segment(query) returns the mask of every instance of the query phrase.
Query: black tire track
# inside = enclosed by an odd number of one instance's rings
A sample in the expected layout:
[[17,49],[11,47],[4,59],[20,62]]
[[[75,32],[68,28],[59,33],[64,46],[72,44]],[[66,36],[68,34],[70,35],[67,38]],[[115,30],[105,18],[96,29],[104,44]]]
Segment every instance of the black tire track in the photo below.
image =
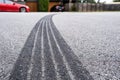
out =
[[[63,61],[62,56],[59,51],[56,44],[50,29],[50,25],[49,25],[48,30],[48,31],[50,38],[51,43],[53,50],[54,56],[55,54],[55,59],[58,64],[57,67],[58,67],[58,71],[60,75],[61,80],[71,80],[67,70]],[[49,22],[47,23],[49,24]]]
[[51,22],[51,27],[53,30],[55,34],[55,36],[59,44],[62,51],[63,51],[64,55],[65,56],[70,67],[72,71],[75,76],[75,79],[78,80],[93,80],[92,76],[90,74],[82,65],[82,64],[72,50],[65,41],[55,26],[52,20],[52,17],[50,21],[51,21],[50,24]]
[[[31,32],[17,60],[11,73],[9,80],[93,80],[92,76],[90,74],[82,65],[82,64],[72,50],[65,41],[57,29],[52,20],[52,16],[54,15],[50,15],[43,17],[36,25]],[[30,68],[30,73],[28,73],[29,71]]]
[[43,23],[41,23],[40,31],[38,33],[37,42],[35,50],[35,54],[33,58],[34,58],[34,62],[33,67],[34,67],[31,73],[31,80],[40,80],[42,76],[41,75],[42,73],[41,68],[42,70],[41,65],[42,67],[41,58],[41,45],[40,47],[41,43],[41,39],[42,33],[41,34],[42,30],[43,26],[42,27]]
[[34,44],[33,45],[35,37],[35,36],[38,28],[40,24],[38,23],[40,22],[38,22],[31,32],[22,50],[19,56],[17,62],[16,60],[16,64],[15,64],[10,76],[9,80],[27,80],[27,70],[28,72],[30,62],[29,62],[31,58],[32,51]]
[[[43,41],[44,39],[44,54],[45,58],[44,56],[45,60],[45,80],[58,80],[56,78],[55,69],[52,59],[50,49],[48,42],[47,34],[46,31],[46,27],[49,27],[45,25],[43,33],[44,34],[43,39],[44,37]],[[47,24],[47,23],[46,22],[46,24]]]

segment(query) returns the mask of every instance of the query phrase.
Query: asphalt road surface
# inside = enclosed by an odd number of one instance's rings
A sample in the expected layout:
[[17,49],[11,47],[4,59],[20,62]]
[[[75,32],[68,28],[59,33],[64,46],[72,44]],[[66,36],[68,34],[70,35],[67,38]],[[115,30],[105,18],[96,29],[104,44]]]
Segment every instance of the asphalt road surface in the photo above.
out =
[[50,15],[43,17],[36,25],[31,32],[17,60],[11,73],[9,80],[93,80],[92,76],[89,73],[82,65],[82,64],[77,57],[70,48],[62,37],[59,32],[56,28],[52,20],[52,16],[54,15]]
[[[65,12],[63,13],[0,13],[0,80],[56,80],[110,80],[120,80],[120,24],[120,12],[101,12],[73,13],[69,13]],[[51,14],[57,14],[55,15],[49,15]]]

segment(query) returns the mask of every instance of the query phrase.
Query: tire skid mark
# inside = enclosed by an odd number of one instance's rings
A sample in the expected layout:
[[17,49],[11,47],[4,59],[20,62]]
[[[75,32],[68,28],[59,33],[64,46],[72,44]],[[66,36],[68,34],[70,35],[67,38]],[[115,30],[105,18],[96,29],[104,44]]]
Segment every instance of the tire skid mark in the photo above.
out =
[[50,36],[48,32],[49,22],[49,18],[46,25],[47,26],[46,29],[48,41],[49,45],[52,58],[54,67],[55,67],[55,71],[57,80],[61,80],[60,75],[58,72],[58,67],[57,66],[58,64],[55,60],[55,54],[53,52],[52,44],[50,38]]
[[41,55],[42,59],[41,57],[42,69],[42,78],[40,79],[45,80],[44,77],[45,79],[44,74],[45,76],[44,70],[45,72],[45,68],[44,55],[44,40],[43,36],[44,24],[42,25],[42,29],[41,42]]
[[[41,26],[39,25],[35,35],[34,43],[33,44],[32,53],[30,61],[29,68],[27,74],[27,80],[31,80],[31,75],[34,63],[34,58],[35,52],[37,41],[39,31]],[[41,24],[40,22],[39,24]]]
[[58,49],[52,34],[50,30],[50,25],[51,27],[50,22],[49,20],[49,25],[48,30],[50,38],[51,44],[53,50],[54,56],[55,54],[55,59],[57,64],[59,76],[60,76],[61,80],[71,80],[65,65],[61,55]]
[[49,45],[48,42],[47,34],[46,29],[47,25],[46,27],[47,22],[47,18],[45,22],[44,26],[45,24],[43,32],[44,36],[43,34],[44,42],[44,54],[45,68],[45,72],[44,70],[45,75],[43,76],[45,76],[45,80],[56,80],[57,79],[56,76],[55,70],[52,58]]
[[[63,61],[70,77],[73,80],[75,80],[75,76],[72,73],[68,63],[65,57],[63,51],[61,50],[61,48],[59,44],[58,41],[57,41],[58,39],[57,40],[55,34],[57,34],[53,31],[53,28],[52,29],[53,25],[50,26],[50,28],[53,37],[57,46],[57,47],[63,59]],[[62,46],[62,47],[65,47],[65,46]],[[51,26],[52,26],[52,27]]]
[[[67,63],[68,61],[68,64],[73,74],[74,76],[75,74],[75,80],[94,80],[88,71],[83,67],[81,62],[79,60],[77,56],[76,57],[74,53],[68,45],[60,34],[56,27],[55,26],[52,20],[53,19],[49,20],[52,22],[50,22],[52,26],[51,28],[54,30],[52,31],[56,34],[54,34],[58,42],[59,46],[61,49],[61,50],[64,54],[63,57],[64,55]],[[64,46],[66,47],[63,47]]]
[[41,73],[42,69],[41,71],[42,68],[40,67],[42,66],[41,61],[41,38],[42,32],[41,34],[42,30],[43,21],[41,20],[40,24],[39,22],[40,26],[38,27],[40,27],[38,31],[39,31],[38,34],[35,47],[33,59],[34,59],[33,66],[31,73],[31,80],[41,80],[42,71]]
[[58,72],[58,67],[57,66],[58,64],[55,60],[55,56],[53,52],[52,44],[50,40],[50,35],[48,33],[49,22],[49,18],[48,21],[46,25],[47,26],[46,29],[48,41],[49,45],[52,58],[54,67],[55,67],[55,71],[57,80],[62,80],[60,78],[60,74]]
[[27,80],[27,72],[29,68],[30,61],[32,53],[32,50],[34,45],[29,43],[34,43],[35,36],[36,34],[37,29],[38,31],[39,22],[38,22],[33,29],[28,37],[28,38],[19,56],[16,62],[10,75],[9,80]]
[[53,15],[49,15],[44,17],[40,20],[38,22],[33,29],[30,34],[17,60],[11,73],[9,80],[94,80],[87,70],[83,67],[81,62],[80,62],[78,58],[71,49],[65,41],[57,29],[52,20]]

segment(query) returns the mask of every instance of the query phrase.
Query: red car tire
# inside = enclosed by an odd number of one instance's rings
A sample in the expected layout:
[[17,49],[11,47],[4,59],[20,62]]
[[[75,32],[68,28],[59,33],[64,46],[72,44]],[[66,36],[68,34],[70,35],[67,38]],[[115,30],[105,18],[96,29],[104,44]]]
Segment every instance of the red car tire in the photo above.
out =
[[19,10],[19,12],[27,12],[25,7],[21,7]]

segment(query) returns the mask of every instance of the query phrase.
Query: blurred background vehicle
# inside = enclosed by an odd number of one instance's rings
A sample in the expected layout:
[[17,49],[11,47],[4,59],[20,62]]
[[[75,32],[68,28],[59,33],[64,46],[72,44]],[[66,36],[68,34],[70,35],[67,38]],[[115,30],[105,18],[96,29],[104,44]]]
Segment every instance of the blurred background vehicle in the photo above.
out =
[[64,6],[62,5],[58,5],[55,7],[57,12],[63,12],[64,10]]
[[61,12],[65,11],[65,7],[62,5],[56,5],[51,8],[51,12]]
[[0,12],[29,12],[30,10],[30,8],[28,6],[16,3],[9,0],[0,0]]

